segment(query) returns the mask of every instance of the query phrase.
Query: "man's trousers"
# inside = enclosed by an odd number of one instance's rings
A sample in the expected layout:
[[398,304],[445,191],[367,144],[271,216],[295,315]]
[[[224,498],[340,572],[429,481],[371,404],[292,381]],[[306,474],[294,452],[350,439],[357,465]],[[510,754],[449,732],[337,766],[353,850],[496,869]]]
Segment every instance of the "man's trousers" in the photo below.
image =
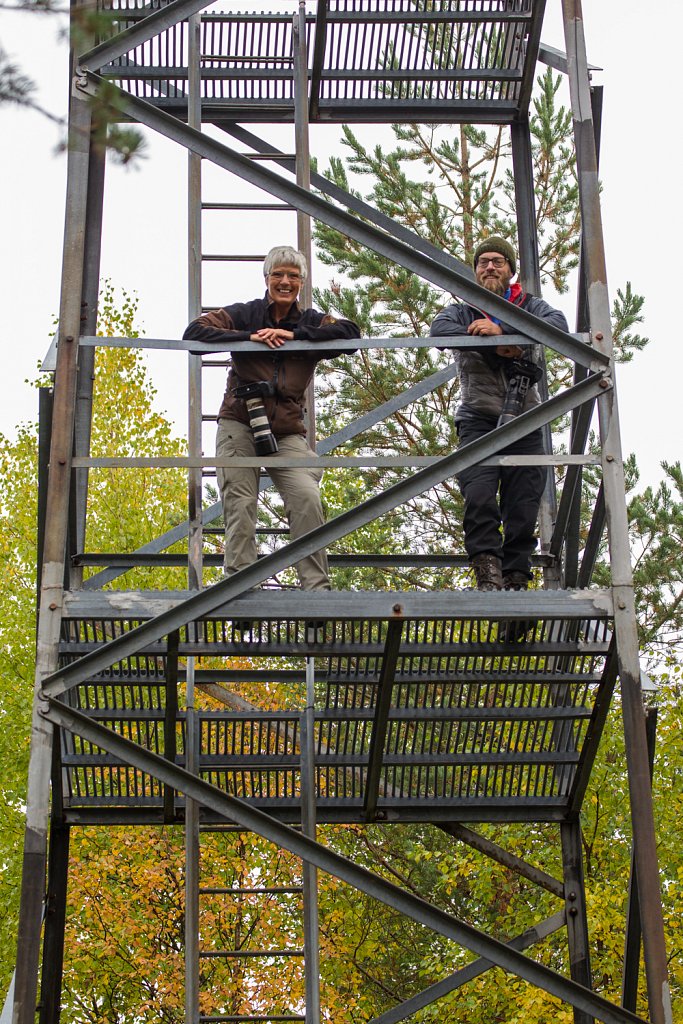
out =
[[[535,533],[539,507],[545,485],[547,468],[538,466],[474,466],[460,473],[457,478],[465,502],[463,523],[466,550],[470,560],[478,554],[491,554],[501,559],[503,573],[522,572],[531,578],[530,560],[537,543]],[[484,417],[458,422],[460,447],[490,432],[496,425],[497,421]],[[504,448],[500,454],[544,454],[542,431],[537,430]]]
[[[255,533],[260,472],[258,468],[231,467],[226,469],[218,467],[217,474],[223,508],[225,527],[225,574],[230,575],[257,561]],[[319,487],[323,471],[313,468],[280,468],[271,467],[268,472],[283,500],[290,529],[290,539],[294,540],[324,523]],[[238,421],[219,419],[216,443],[216,454],[220,457],[245,456],[255,458],[256,454],[251,427]],[[302,587],[308,590],[330,590],[326,551],[322,549],[297,563],[296,567]],[[312,452],[302,434],[292,434],[278,439],[279,455],[285,457],[311,456]]]

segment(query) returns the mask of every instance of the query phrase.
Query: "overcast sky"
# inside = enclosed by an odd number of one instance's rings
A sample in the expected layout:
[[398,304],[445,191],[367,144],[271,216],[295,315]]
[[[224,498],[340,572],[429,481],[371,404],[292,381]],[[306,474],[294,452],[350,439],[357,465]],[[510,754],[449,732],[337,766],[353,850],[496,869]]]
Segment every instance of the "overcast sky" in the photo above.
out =
[[[624,452],[636,451],[644,482],[655,483],[660,478],[659,461],[681,458],[679,409],[682,405],[683,343],[678,325],[680,279],[674,265],[683,240],[679,140],[671,119],[671,99],[679,93],[679,43],[683,28],[683,4],[678,0],[661,0],[645,8],[639,0],[583,0],[589,61],[605,70],[594,73],[594,81],[605,86],[601,162],[603,213],[610,292],[631,280],[634,289],[646,296],[644,332],[652,344],[617,374]],[[0,416],[0,431],[12,435],[18,422],[36,418],[36,392],[25,383],[47,350],[53,319],[58,309],[65,184],[65,157],[54,152],[60,133],[39,113],[0,107],[3,145],[0,169],[2,220],[0,326],[7,356]],[[143,329],[149,337],[179,337],[188,319],[185,277],[186,245],[185,153],[168,141],[149,138],[147,158],[138,169],[107,168],[102,273],[118,288],[138,292]],[[2,12],[0,43],[40,85],[38,100],[56,114],[65,112],[67,89],[67,54],[54,17]],[[261,239],[259,227],[226,220],[215,221],[204,250],[265,252],[275,238],[296,239],[292,214],[274,214]],[[220,304],[255,296],[262,288],[259,265],[252,264],[239,274],[231,267],[217,264],[205,289],[205,302]],[[171,355],[151,361],[162,407],[183,425],[185,356]],[[548,0],[543,41],[564,50],[559,0]],[[336,148],[337,127],[314,134],[312,149],[325,157]],[[222,171],[211,198],[226,200],[233,197],[234,186]],[[559,299],[546,292],[546,298],[562,306],[573,324],[574,295]],[[260,133],[291,152],[285,137],[264,126]],[[223,383],[218,379],[208,390],[207,409],[212,408]],[[325,284],[330,274],[324,269],[315,283]]]

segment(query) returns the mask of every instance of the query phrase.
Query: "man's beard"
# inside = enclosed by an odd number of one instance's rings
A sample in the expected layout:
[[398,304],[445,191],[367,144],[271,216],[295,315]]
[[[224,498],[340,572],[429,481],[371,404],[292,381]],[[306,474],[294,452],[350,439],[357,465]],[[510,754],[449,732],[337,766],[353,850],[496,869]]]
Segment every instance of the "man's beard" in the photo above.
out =
[[482,283],[485,288],[499,295],[504,295],[506,290],[501,280],[497,277],[490,275],[485,277]]

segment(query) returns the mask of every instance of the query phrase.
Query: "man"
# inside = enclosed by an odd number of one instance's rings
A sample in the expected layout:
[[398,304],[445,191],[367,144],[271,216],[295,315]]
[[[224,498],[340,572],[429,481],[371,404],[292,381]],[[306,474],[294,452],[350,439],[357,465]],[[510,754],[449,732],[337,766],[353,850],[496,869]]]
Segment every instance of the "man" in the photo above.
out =
[[[459,473],[458,481],[465,503],[463,524],[466,548],[479,590],[525,590],[532,577],[530,559],[536,546],[535,527],[547,472],[539,466],[473,467]],[[519,361],[526,361],[531,381],[537,366],[537,345],[520,346],[501,344],[496,347],[469,348],[457,351],[462,401],[456,411],[456,422],[461,446],[495,429],[502,411],[510,379],[515,387],[521,379],[513,372],[520,369]],[[561,329],[569,330],[564,315],[539,298],[526,294],[518,283],[511,283],[517,269],[514,249],[508,241],[498,236],[489,236],[475,250],[473,262],[477,282],[484,288]],[[501,336],[517,332],[503,322],[476,308],[463,303],[453,303],[439,313],[432,324],[430,334],[435,337],[456,335]],[[538,429],[504,449],[505,454],[543,454],[542,431]],[[521,409],[523,413],[541,401],[535,382],[527,391]]]
[[[273,451],[272,435],[276,440],[278,454],[285,457],[311,456],[304,423],[304,399],[318,360],[334,357],[335,353],[286,352],[289,339],[319,341],[360,337],[356,324],[312,309],[301,309],[297,298],[308,271],[303,253],[286,245],[272,248],[264,262],[266,297],[245,303],[236,303],[200,316],[187,327],[183,338],[224,344],[228,340],[250,340],[263,344],[264,352],[234,352],[225,394],[218,416],[216,451],[218,457],[249,456]],[[225,522],[225,574],[230,575],[253,563],[257,557],[255,531],[259,478],[259,468],[230,467],[217,469]],[[324,523],[319,488],[322,471],[312,468],[270,468],[269,473],[284,502],[292,541]],[[330,590],[326,552],[320,550],[296,564],[301,586],[309,590]]]

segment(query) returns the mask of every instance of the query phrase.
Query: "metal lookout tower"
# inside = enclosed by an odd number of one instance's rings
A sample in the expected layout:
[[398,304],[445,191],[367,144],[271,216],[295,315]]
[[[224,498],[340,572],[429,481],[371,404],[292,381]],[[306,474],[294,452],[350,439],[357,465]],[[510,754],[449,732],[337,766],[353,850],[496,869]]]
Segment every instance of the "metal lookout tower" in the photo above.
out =
[[[73,58],[63,274],[53,401],[42,401],[43,474],[39,632],[16,979],[11,1015],[14,1024],[59,1022],[70,837],[73,827],[164,824],[185,826],[185,1020],[320,1021],[316,872],[328,873],[477,955],[467,966],[377,1018],[375,1024],[400,1021],[496,965],[567,1002],[577,1022],[634,1023],[641,931],[652,1024],[671,1024],[671,1017],[616,396],[596,157],[601,91],[590,84],[580,0],[562,0],[566,54],[541,43],[545,0],[313,0],[274,14],[248,0],[244,12],[219,12],[203,0],[112,0],[113,32]],[[259,258],[202,251],[204,218],[249,208],[265,218],[296,216],[298,247],[310,252],[313,217],[447,292],[479,306],[485,294],[467,267],[309,169],[309,126],[325,123],[493,124],[509,128],[513,157],[520,261],[525,288],[541,294],[528,111],[538,61],[568,76],[574,122],[582,233],[578,332],[568,335],[512,306],[504,316],[519,334],[574,362],[574,382],[525,414],[455,453],[410,464],[411,473],[300,539],[287,542],[236,575],[206,587],[204,538],[221,507],[202,508],[203,473],[217,462],[203,455],[202,383],[217,347],[176,340],[96,338],[105,157],[93,141],[93,98],[106,82],[117,118],[155,131],[189,152],[189,316],[203,309],[203,275],[209,262]],[[511,441],[564,415],[571,418],[570,453],[532,457],[541,465],[566,467],[560,494],[548,487],[540,523],[545,590],[513,593],[399,591],[318,593],[254,588],[312,552],[341,540],[475,463],[496,459]],[[174,461],[188,472],[188,520],[138,551],[97,553],[86,550],[89,471],[101,465],[138,465],[142,460],[97,460],[89,449],[96,346],[139,345],[188,351],[189,409],[188,456]],[[260,836],[302,860],[301,890],[265,883],[259,893],[301,899],[303,948],[265,951],[272,957],[302,956],[305,967],[305,1005],[229,1015],[200,1013],[202,837],[210,829]],[[315,839],[318,824],[429,823],[533,882],[558,900],[557,913],[504,943],[336,853]],[[615,685],[620,687],[634,839],[633,875],[625,945],[623,1006],[610,1003],[592,990],[579,815]],[[557,879],[478,834],[476,824],[541,823],[556,829],[564,876]],[[317,440],[317,455],[327,467],[373,464],[333,455],[336,448],[452,379],[453,369],[441,370],[330,437]],[[132,567],[178,565],[189,569],[186,590],[113,590],[105,586]],[[252,704],[232,688],[245,681],[296,682],[301,699],[275,712]],[[238,178],[261,196],[248,203],[204,201],[201,169],[211,164],[225,171],[227,196]],[[565,978],[524,951],[561,928],[566,932],[572,974]],[[587,539],[580,545],[578,502],[586,463],[602,476]],[[334,563],[431,565],[428,554],[331,555]],[[497,631],[501,619],[538,622],[527,644],[509,643]],[[592,586],[593,570],[604,531],[608,534],[612,587]],[[375,338],[347,343],[346,348],[428,347],[429,338]],[[291,125],[295,156],[268,142],[268,125]],[[599,459],[586,452],[594,416],[602,445]],[[204,711],[195,698],[200,689],[216,698],[216,710]],[[184,539],[188,549],[181,559],[167,550]],[[258,244],[278,240],[271,226]]]

